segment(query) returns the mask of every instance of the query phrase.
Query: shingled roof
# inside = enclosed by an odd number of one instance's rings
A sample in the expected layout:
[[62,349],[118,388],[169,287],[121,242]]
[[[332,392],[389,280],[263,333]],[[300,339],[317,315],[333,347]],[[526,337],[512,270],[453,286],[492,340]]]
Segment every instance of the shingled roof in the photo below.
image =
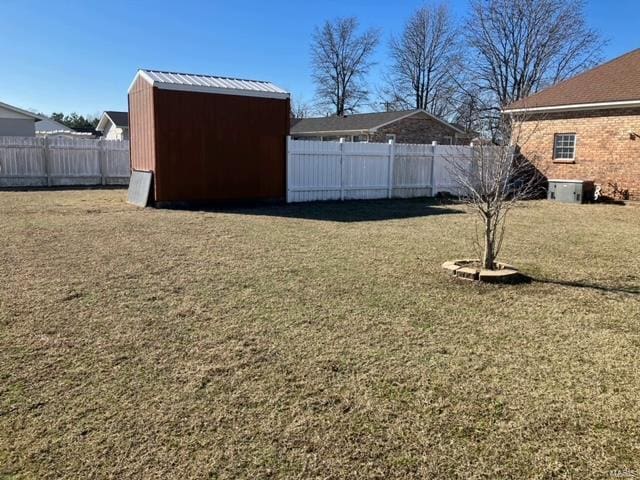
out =
[[640,48],[639,48],[576,76],[509,105],[504,110],[505,112],[514,111],[559,111],[581,109],[619,107],[640,105]]
[[129,123],[128,112],[112,111],[105,111],[105,114],[109,116],[113,123],[118,127],[128,127]]
[[292,119],[291,126],[291,134],[331,133],[350,132],[358,132],[371,131],[404,118],[423,112],[438,121],[449,126],[460,133],[464,133],[459,128],[444,121],[422,110],[409,110],[407,111],[377,112],[373,113],[356,114],[341,116],[333,116],[313,118]]
[[115,127],[124,128],[128,128],[129,126],[128,112],[110,111],[105,111],[99,121],[95,130],[103,132],[107,128],[108,122],[113,123]]

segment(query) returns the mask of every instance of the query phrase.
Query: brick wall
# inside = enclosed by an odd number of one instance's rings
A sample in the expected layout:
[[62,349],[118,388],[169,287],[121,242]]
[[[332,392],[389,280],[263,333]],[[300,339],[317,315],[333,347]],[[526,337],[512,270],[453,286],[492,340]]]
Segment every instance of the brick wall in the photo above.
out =
[[378,130],[375,134],[371,136],[370,141],[375,142],[387,142],[387,134],[396,134],[396,143],[429,144],[435,140],[440,144],[449,144],[447,136],[452,137],[455,143],[460,143],[455,140],[456,131],[450,127],[440,122],[421,112],[410,117],[400,120]]
[[[522,153],[536,163],[548,178],[590,180],[602,185],[604,193],[611,193],[607,183],[617,183],[621,188],[628,189],[632,200],[640,200],[640,138],[630,136],[630,131],[640,135],[640,109],[613,109],[587,112],[570,112],[547,114],[528,118],[523,123],[519,133],[520,145]],[[553,151],[554,137],[555,133],[576,133],[575,160],[571,163],[561,163],[553,160]]]

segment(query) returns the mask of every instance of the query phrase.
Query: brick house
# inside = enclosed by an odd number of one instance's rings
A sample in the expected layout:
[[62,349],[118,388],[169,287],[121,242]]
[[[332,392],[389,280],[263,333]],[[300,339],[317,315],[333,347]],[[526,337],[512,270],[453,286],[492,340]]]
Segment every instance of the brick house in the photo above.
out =
[[460,128],[422,110],[381,112],[312,118],[292,119],[290,133],[293,139],[336,141],[344,137],[345,141],[364,142],[387,142],[392,139],[399,143],[429,144],[435,141],[439,144],[468,144],[472,138]]
[[619,189],[628,190],[630,199],[640,200],[640,48],[628,53],[556,85],[507,106],[502,112],[510,115],[521,128],[517,129],[521,151],[525,156],[536,160],[547,177],[551,179],[572,179],[592,181],[602,186],[603,193],[611,195],[614,183]]

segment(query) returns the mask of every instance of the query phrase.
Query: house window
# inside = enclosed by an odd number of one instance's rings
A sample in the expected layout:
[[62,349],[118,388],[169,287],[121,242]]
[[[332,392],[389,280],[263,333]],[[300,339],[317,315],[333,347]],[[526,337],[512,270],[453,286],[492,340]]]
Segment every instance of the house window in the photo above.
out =
[[355,142],[368,142],[368,135],[355,135],[352,137],[352,141]]
[[449,136],[444,136],[443,139],[443,144],[446,145],[452,145],[453,143],[453,137]]
[[554,160],[561,161],[573,161],[575,158],[576,134],[572,133],[561,133],[559,134],[555,134],[554,141]]

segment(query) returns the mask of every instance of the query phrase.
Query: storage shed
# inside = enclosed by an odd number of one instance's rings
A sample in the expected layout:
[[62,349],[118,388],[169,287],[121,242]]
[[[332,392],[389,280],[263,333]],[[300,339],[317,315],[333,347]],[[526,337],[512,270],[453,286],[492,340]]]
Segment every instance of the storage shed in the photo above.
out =
[[158,205],[253,200],[284,200],[286,195],[286,138],[289,132],[290,102],[288,93],[269,82],[149,70],[139,70],[129,89],[129,116],[132,170],[154,172],[151,199]]

